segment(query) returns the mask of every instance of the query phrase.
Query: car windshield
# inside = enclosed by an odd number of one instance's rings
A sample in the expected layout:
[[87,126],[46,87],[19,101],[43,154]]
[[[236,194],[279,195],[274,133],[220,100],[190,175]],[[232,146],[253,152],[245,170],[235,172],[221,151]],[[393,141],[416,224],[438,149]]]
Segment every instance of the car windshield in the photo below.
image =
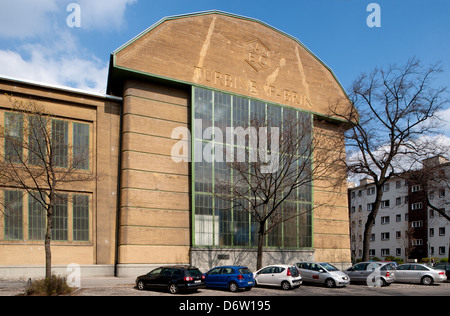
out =
[[320,263],[321,266],[325,269],[330,272],[335,271],[339,271],[339,269],[338,269],[332,265],[328,263]]
[[252,272],[247,268],[239,268],[238,270],[240,274],[251,274]]
[[198,270],[200,269],[187,269],[187,276],[195,277],[196,276],[200,276],[203,274]]

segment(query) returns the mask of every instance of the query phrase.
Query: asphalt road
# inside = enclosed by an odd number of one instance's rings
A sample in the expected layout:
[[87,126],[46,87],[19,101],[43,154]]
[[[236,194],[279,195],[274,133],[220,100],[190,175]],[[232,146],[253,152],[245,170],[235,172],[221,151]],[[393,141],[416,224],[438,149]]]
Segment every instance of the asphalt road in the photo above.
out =
[[[218,289],[204,289],[200,290],[196,293],[183,294],[183,293],[176,295],[188,298],[191,297],[202,297],[217,296],[243,298],[244,297],[259,297],[282,296],[379,296],[450,296],[450,283],[438,284],[427,286],[416,284],[404,284],[394,283],[387,287],[377,288],[353,284],[343,288],[334,288],[330,289],[323,286],[305,284],[296,289],[285,291],[276,288],[266,287],[256,287],[249,291],[240,291],[236,293],[232,293],[226,290]],[[135,286],[131,285],[121,285],[106,287],[102,287],[84,288],[73,294],[80,296],[174,296],[166,291],[150,290],[138,291]]]
[[[250,291],[240,291],[236,293],[232,293],[226,290],[218,289],[201,289],[197,293],[181,294],[175,296],[186,298],[217,297],[234,297],[238,298],[253,297],[257,297],[296,296],[300,297],[311,296],[417,296],[450,296],[450,282],[427,286],[419,284],[408,284],[394,283],[389,286],[380,288],[370,287],[361,284],[352,284],[346,287],[340,288],[327,288],[323,286],[308,284],[304,284],[298,288],[292,290],[286,291],[277,288],[267,287],[255,287]],[[148,290],[140,291],[135,287],[134,278],[120,279],[122,278],[96,278],[94,279],[85,279],[81,281],[81,288],[75,291],[72,296],[111,296],[115,297],[124,296],[128,296],[167,297],[174,296],[166,291]],[[0,281],[0,296],[14,296],[23,292],[26,282],[20,281]]]

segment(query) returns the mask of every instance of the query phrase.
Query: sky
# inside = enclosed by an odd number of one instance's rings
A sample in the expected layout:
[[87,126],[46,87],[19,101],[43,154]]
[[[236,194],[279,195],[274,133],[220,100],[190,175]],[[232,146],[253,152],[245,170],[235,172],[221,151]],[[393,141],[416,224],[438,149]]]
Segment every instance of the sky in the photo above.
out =
[[[96,92],[105,93],[110,54],[131,39],[165,17],[211,10],[219,10],[260,20],[296,38],[331,68],[344,88],[348,89],[359,74],[372,71],[376,67],[386,67],[392,64],[404,65],[410,57],[418,57],[425,65],[440,62],[444,70],[436,84],[450,87],[450,0],[444,0],[281,0],[272,1],[236,0],[221,1],[211,0],[167,0],[163,1],[147,0],[0,0],[0,76],[36,81]],[[450,122],[450,108],[440,115]],[[450,123],[441,131],[450,137]],[[367,18],[371,22],[381,22],[370,28]],[[372,4],[376,4],[379,9],[373,9]],[[72,8],[75,4],[79,11]]]

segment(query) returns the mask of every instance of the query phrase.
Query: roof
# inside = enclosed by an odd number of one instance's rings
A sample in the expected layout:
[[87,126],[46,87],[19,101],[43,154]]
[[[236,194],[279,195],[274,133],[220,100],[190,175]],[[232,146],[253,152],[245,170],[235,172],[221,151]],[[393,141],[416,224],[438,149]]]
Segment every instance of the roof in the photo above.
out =
[[113,96],[105,94],[92,92],[90,91],[79,89],[69,87],[60,85],[50,84],[45,83],[36,81],[5,76],[0,75],[0,80],[9,81],[7,82],[30,85],[41,88],[46,88],[56,90],[63,92],[75,93],[76,94],[83,95],[91,97],[106,99],[116,101],[122,101],[122,97]]

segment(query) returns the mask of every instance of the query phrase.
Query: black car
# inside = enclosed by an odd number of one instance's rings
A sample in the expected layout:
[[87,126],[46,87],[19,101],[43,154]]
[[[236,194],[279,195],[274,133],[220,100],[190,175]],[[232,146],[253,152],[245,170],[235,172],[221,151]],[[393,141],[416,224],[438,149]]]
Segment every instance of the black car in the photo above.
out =
[[447,281],[450,281],[450,263],[439,263],[432,267],[435,269],[439,269],[444,270],[446,271]]
[[148,274],[137,277],[136,282],[137,287],[140,291],[146,288],[163,289],[168,289],[170,293],[175,294],[181,291],[190,291],[194,292],[205,287],[204,276],[198,268],[190,266],[163,266],[155,269],[148,273]]

